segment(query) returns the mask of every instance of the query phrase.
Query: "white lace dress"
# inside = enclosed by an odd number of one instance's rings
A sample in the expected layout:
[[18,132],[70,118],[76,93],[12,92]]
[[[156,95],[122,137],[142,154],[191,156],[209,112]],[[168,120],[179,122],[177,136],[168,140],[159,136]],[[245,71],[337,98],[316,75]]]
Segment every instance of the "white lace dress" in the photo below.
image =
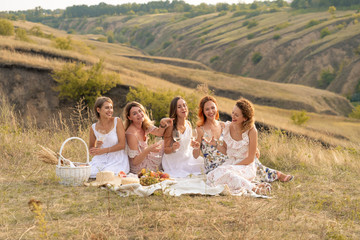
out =
[[[91,171],[90,178],[95,178],[97,173],[100,171],[112,171],[116,175],[121,171],[128,173],[130,169],[129,166],[129,162],[128,157],[124,150],[119,150],[121,151],[112,152],[100,155],[93,156],[91,163],[90,161]],[[114,117],[114,128],[108,133],[106,135],[101,148],[106,148],[111,147],[118,144],[118,138],[116,130],[118,117]],[[95,130],[96,123],[92,124],[92,128],[97,139],[99,137],[99,133]]]
[[[130,172],[136,174],[138,174],[143,168],[149,170],[154,171],[161,170],[161,164],[163,152],[163,148],[159,153],[149,153],[141,163],[137,165],[133,164],[130,160]],[[149,133],[155,129],[154,125],[152,128],[145,132],[146,139],[145,140],[139,139],[136,135],[132,133],[127,131],[126,134],[132,135],[135,136],[138,142],[138,149],[136,150],[131,150],[127,144],[126,146],[126,150],[129,157],[130,158],[134,158],[139,155],[148,147],[148,133]]]
[[172,177],[183,178],[189,176],[190,174],[195,175],[199,175],[205,173],[204,164],[204,159],[200,155],[196,160],[192,154],[193,148],[190,146],[191,140],[192,131],[190,123],[187,121],[185,126],[186,126],[184,133],[180,133],[180,148],[175,152],[168,154],[164,154],[162,162],[163,170],[167,173]]
[[256,178],[256,170],[255,161],[248,165],[234,165],[241,161],[248,156],[249,145],[249,141],[248,130],[242,134],[242,140],[238,141],[231,138],[230,131],[230,122],[226,122],[224,130],[224,140],[227,145],[227,154],[229,159],[220,166],[215,169],[207,174],[207,184],[211,186],[215,186],[227,184],[230,190],[231,194],[236,195],[240,195],[247,191],[251,192],[255,185],[252,181]]

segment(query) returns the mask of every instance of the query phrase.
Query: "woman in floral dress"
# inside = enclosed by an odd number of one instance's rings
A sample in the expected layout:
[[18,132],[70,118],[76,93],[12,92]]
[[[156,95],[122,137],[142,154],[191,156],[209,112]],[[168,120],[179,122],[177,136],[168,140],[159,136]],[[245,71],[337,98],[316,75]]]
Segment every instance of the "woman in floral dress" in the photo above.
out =
[[[218,106],[217,102],[215,98],[211,96],[204,96],[200,101],[198,113],[197,131],[198,135],[196,141],[200,143],[200,149],[197,144],[193,151],[194,158],[200,155],[200,150],[205,159],[205,169],[206,173],[208,173],[216,168],[226,161],[228,160],[228,156],[222,153],[212,144],[204,138],[204,134],[205,135],[212,137],[217,143],[222,144],[223,140],[223,130],[225,126],[225,123],[218,120],[219,118]],[[284,182],[288,181],[292,179],[292,175],[287,175],[281,172],[267,167],[262,164],[258,159],[260,155],[257,148],[255,161],[256,169],[256,180],[262,182],[266,182],[270,183],[276,180]]]

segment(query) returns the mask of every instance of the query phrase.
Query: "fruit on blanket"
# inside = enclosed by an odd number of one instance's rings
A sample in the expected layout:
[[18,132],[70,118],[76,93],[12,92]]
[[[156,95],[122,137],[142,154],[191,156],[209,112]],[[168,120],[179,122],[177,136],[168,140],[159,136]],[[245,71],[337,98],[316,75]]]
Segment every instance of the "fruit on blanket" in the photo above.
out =
[[170,178],[169,174],[167,173],[162,173],[160,176],[160,178],[166,179]]
[[156,172],[144,169],[142,169],[139,173],[138,175],[140,179],[140,184],[144,186],[147,186],[158,183],[165,180],[169,179],[169,174],[161,172],[162,171],[156,171]]

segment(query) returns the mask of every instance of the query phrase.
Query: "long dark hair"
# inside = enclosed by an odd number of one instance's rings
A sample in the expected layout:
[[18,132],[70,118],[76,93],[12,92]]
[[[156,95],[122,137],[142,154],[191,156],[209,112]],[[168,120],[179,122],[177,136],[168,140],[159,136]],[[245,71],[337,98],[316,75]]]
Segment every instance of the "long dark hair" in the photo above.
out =
[[177,113],[177,104],[178,100],[182,99],[186,102],[181,96],[178,96],[174,98],[173,99],[170,104],[169,117],[174,119],[173,122],[173,128],[176,129],[177,129],[177,122],[178,118]]

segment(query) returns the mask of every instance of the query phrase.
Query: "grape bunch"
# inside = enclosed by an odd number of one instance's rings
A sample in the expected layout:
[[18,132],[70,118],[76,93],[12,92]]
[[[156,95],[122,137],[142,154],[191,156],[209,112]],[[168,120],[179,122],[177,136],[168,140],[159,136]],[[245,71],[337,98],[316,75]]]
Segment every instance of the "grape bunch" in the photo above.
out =
[[144,186],[147,186],[158,183],[167,179],[169,179],[169,174],[160,171],[156,171],[156,172],[144,169],[143,169],[139,172],[138,176],[140,179],[140,184]]

